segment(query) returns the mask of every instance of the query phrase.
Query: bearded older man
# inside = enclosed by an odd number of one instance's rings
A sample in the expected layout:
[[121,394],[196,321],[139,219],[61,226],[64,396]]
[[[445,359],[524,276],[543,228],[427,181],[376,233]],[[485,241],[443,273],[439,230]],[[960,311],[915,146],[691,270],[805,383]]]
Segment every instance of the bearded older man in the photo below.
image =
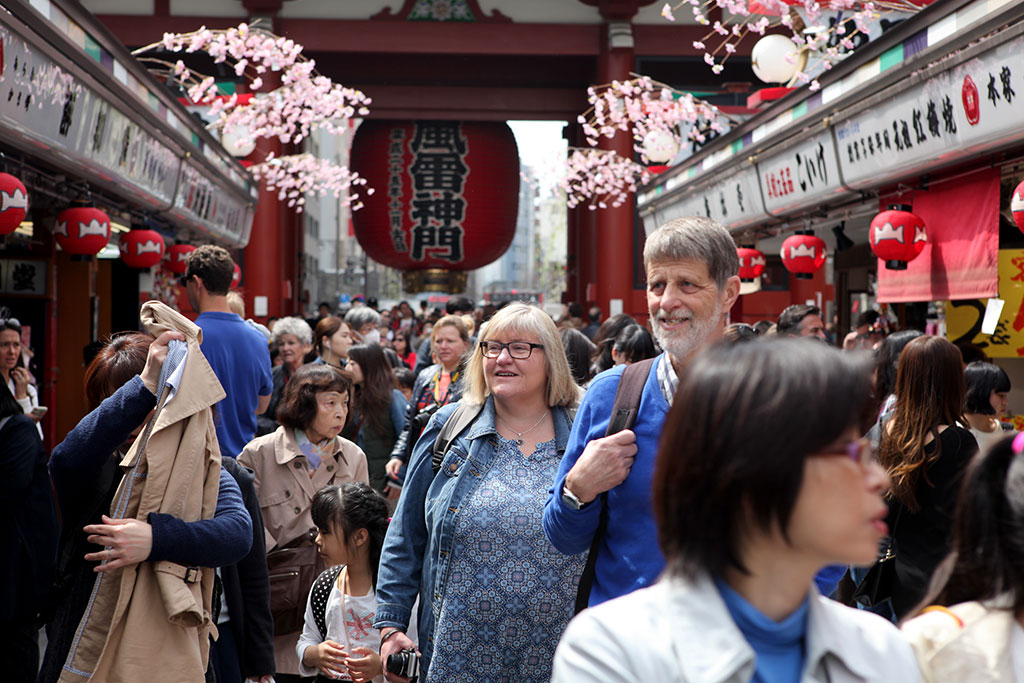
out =
[[607,525],[600,542],[588,604],[592,606],[654,583],[664,567],[651,504],[652,478],[661,430],[676,390],[679,372],[708,344],[722,337],[727,313],[739,295],[738,260],[734,242],[725,227],[704,217],[680,217],[661,226],[648,237],[644,250],[644,262],[647,275],[647,298],[653,332],[664,352],[655,359],[643,389],[634,428],[605,436],[624,365],[613,368],[594,378],[578,410],[567,447],[542,520],[546,535],[556,548],[566,554],[582,553],[590,547],[599,523],[602,505],[607,507]]

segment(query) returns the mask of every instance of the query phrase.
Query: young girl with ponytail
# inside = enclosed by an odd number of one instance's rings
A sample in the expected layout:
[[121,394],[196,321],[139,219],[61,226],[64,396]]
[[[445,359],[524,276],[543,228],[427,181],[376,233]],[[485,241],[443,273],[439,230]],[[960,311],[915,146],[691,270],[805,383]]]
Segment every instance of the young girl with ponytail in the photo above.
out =
[[1024,681],[1024,455],[1024,433],[998,441],[972,462],[967,471],[955,519],[953,552],[936,572],[931,592],[918,616],[906,622],[901,628],[915,649],[925,682],[969,681],[975,683]]
[[384,498],[365,483],[324,486],[312,499],[311,516],[319,532],[316,541],[320,553],[330,567],[315,582],[307,599],[304,629],[296,647],[302,677],[320,674],[324,678],[347,681],[383,683],[383,668],[377,649],[380,637],[372,625],[376,611],[376,585],[381,549],[388,524],[388,509]]

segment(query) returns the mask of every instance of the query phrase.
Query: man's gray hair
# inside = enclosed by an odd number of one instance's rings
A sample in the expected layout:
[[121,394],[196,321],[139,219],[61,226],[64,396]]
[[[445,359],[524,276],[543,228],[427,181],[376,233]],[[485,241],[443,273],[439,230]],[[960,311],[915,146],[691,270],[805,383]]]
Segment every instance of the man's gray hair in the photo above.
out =
[[374,310],[367,306],[358,306],[350,309],[346,314],[344,320],[353,331],[357,331],[367,323],[371,323],[375,326],[381,325],[381,316]]
[[272,342],[277,343],[285,334],[293,334],[301,344],[311,344],[313,335],[312,330],[308,323],[303,319],[296,317],[285,317],[280,319],[275,323],[272,335]]
[[729,278],[738,274],[739,262],[735,243],[727,229],[715,220],[701,216],[686,216],[671,220],[657,228],[647,239],[644,248],[644,269],[649,269],[651,264],[669,261],[690,260],[704,263],[720,291]]

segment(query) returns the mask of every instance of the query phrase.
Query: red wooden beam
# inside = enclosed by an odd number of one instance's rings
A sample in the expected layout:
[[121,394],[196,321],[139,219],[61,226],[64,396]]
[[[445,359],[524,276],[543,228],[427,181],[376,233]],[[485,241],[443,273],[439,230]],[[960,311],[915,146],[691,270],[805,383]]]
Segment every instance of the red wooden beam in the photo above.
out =
[[586,107],[586,94],[584,89],[472,87],[398,86],[366,85],[352,83],[372,98],[370,118],[400,118],[486,120],[574,120]]
[[[604,27],[598,24],[554,24],[366,21],[277,18],[274,24],[279,32],[301,44],[309,51],[344,53],[434,54],[471,55],[559,55],[598,56]],[[104,14],[97,17],[125,44],[132,47],[159,41],[165,32],[189,32],[204,24],[209,28],[229,28],[244,20],[240,17],[145,16]],[[702,39],[708,32],[707,27],[683,25],[634,25],[635,54],[639,56],[702,56],[703,52],[692,49],[693,41]],[[755,40],[744,40],[737,54],[748,54]]]

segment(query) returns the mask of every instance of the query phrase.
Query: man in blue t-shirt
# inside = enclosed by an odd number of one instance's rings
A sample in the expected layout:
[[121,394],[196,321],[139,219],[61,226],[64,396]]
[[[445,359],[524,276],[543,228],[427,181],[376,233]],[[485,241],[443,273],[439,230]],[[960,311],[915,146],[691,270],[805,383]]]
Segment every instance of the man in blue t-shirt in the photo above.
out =
[[[678,384],[679,373],[706,345],[722,337],[727,314],[739,295],[738,260],[735,243],[726,228],[705,217],[682,217],[662,225],[648,237],[644,249],[648,304],[652,330],[664,352],[656,358],[643,389],[634,428],[604,437],[624,365],[603,372],[592,381],[577,411],[569,441],[543,516],[543,527],[551,543],[564,554],[584,553],[590,546],[598,526],[601,506],[607,505],[608,523],[598,554],[589,602],[592,606],[654,583],[664,567],[651,501],[652,479],[660,434]],[[606,503],[600,496],[607,491]]]
[[234,458],[255,435],[257,424],[256,416],[264,412],[269,404],[272,391],[271,367],[268,346],[265,338],[228,308],[227,299],[234,268],[233,260],[225,249],[212,245],[203,245],[189,255],[184,282],[191,307],[200,313],[195,322],[203,331],[201,349],[225,390],[226,398],[217,404],[216,429],[222,456]]

